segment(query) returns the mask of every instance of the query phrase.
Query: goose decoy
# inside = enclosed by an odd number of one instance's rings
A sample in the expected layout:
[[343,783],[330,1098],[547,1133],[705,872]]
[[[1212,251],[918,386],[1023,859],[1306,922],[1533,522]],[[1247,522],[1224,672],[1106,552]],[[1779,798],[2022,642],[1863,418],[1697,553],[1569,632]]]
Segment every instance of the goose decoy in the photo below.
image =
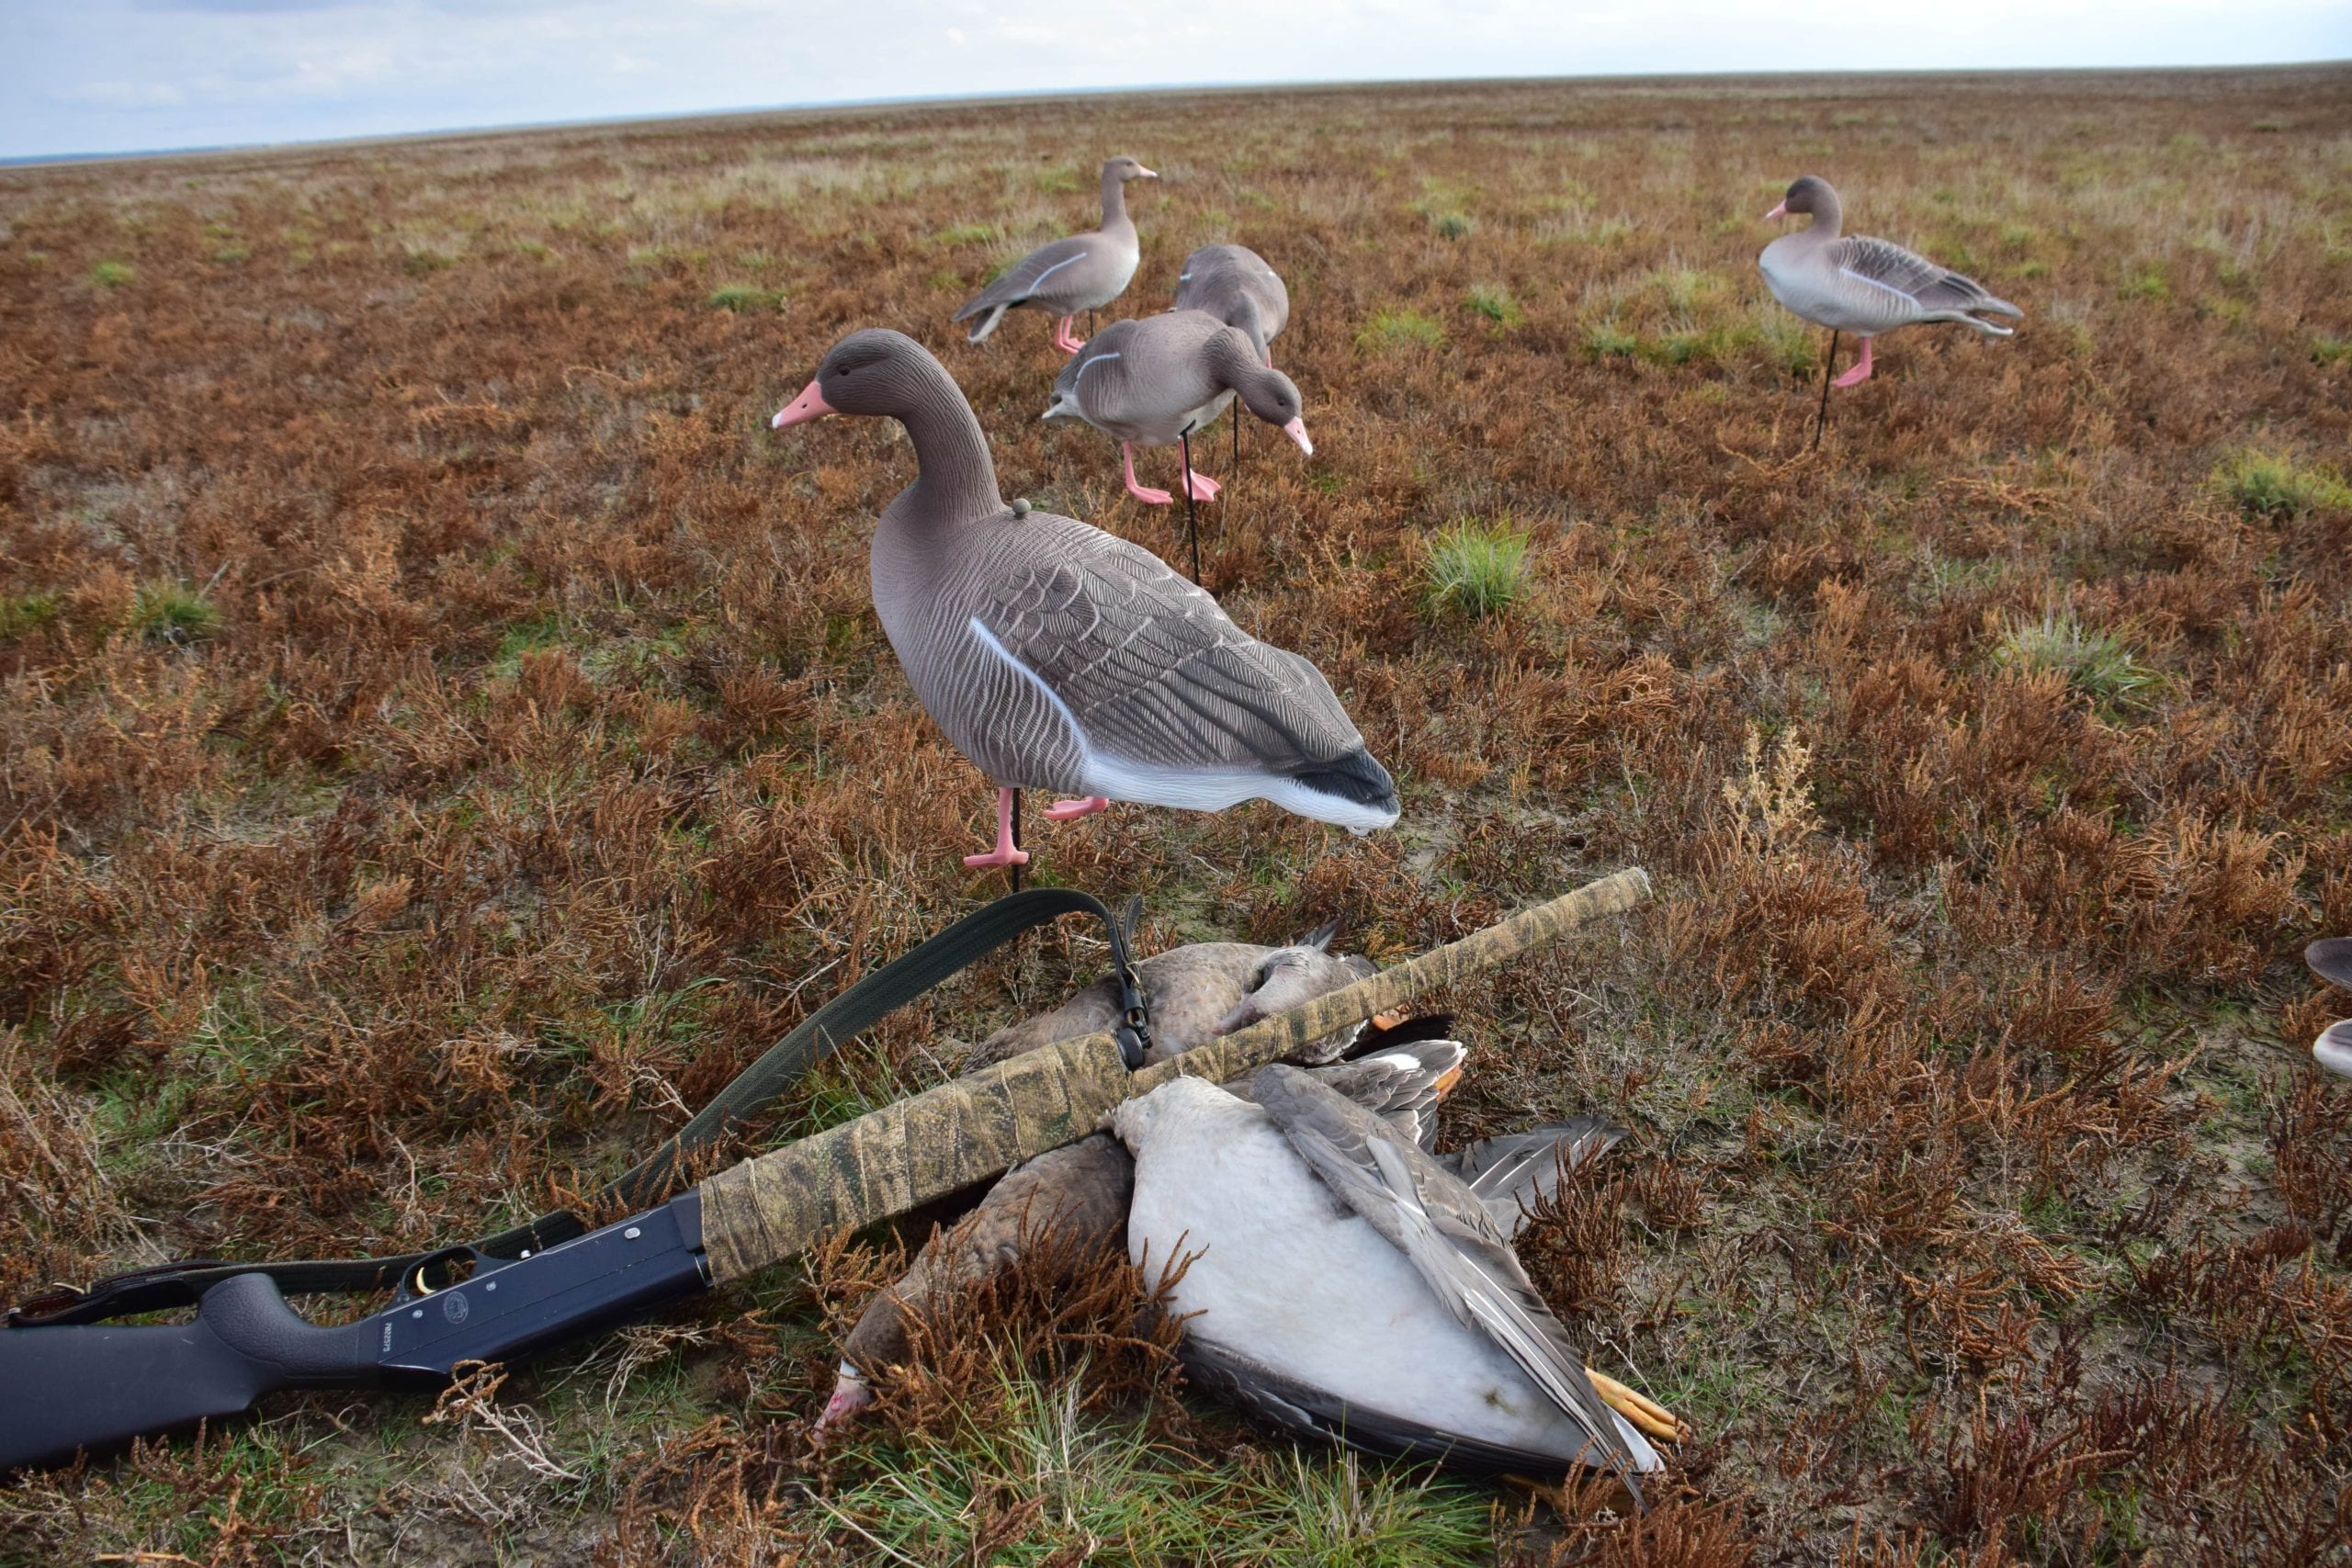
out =
[[[1809,213],[1814,223],[1773,241],[1762,251],[1758,262],[1769,288],[1784,308],[1833,332],[1815,440],[1817,446],[1831,386],[1849,389],[1872,374],[1874,335],[1911,324],[1943,321],[1962,323],[1986,336],[2007,337],[2015,331],[1984,317],[2022,318],[2019,307],[1994,296],[1973,280],[1887,240],[1867,236],[1841,236],[1842,209],[1839,196],[1825,179],[1809,175],[1797,179],[1765,220]],[[1859,362],[1843,376],[1828,379],[1840,332],[1860,335],[1863,345]]]
[[1290,300],[1283,281],[1263,259],[1249,248],[1236,244],[1212,244],[1194,249],[1183,262],[1174,299],[1174,310],[1199,310],[1247,333],[1265,365],[1272,365],[1269,344],[1287,325]]
[[[1136,1159],[1127,1232],[1130,1259],[1148,1269],[1192,1258],[1173,1290],[1172,1310],[1187,1314],[1183,1357],[1197,1379],[1282,1427],[1399,1458],[1441,1459],[1490,1470],[1555,1471],[1578,1462],[1616,1472],[1638,1495],[1637,1475],[1660,1468],[1659,1458],[1634,1423],[1606,1399],[1510,1249],[1508,1232],[1477,1191],[1411,1140],[1299,1068],[1276,1064],[1252,1077],[1247,1100],[1199,1079],[1180,1079],[1117,1108],[1113,1128]],[[1669,1431],[1671,1417],[1634,1395],[1623,1404]]]
[[1237,398],[1257,417],[1282,429],[1308,455],[1315,450],[1303,421],[1300,394],[1291,379],[1264,363],[1261,349],[1247,333],[1202,310],[1177,310],[1152,317],[1121,321],[1104,329],[1066,364],[1054,384],[1052,400],[1043,419],[1082,421],[1121,443],[1126,491],[1148,504],[1169,504],[1170,493],[1141,486],[1134,470],[1133,447],[1182,445],[1187,498],[1214,501],[1220,487],[1191,470],[1188,436],[1214,421]]
[[778,430],[836,412],[898,418],[914,446],[920,475],[882,513],[870,552],[876,613],[918,697],[952,743],[999,785],[996,846],[964,862],[975,867],[1025,863],[1011,830],[1013,790],[1030,786],[1074,795],[1044,814],[1055,821],[1085,816],[1118,800],[1213,812],[1255,798],[1360,833],[1393,825],[1400,810],[1396,790],[1314,664],[1243,634],[1210,596],[1143,549],[1083,523],[1002,500],[980,426],[956,382],[930,354],[902,333],[876,329],[854,333],[830,351],[814,379],[771,422]]
[[1139,264],[1139,237],[1125,207],[1125,186],[1130,179],[1159,177],[1131,156],[1113,156],[1102,166],[1101,181],[1102,226],[1098,231],[1055,241],[1035,251],[1000,275],[952,318],[956,323],[978,317],[968,340],[976,344],[988,338],[1009,310],[1026,307],[1055,312],[1054,344],[1065,353],[1074,353],[1084,344],[1072,332],[1075,312],[1105,307],[1125,289]]
[[[1049,1234],[1073,1261],[1115,1243],[1125,1224],[1133,1162],[1116,1139],[1099,1134],[1018,1165],[989,1190],[970,1217],[929,1237],[905,1276],[870,1299],[844,1342],[836,1383],[816,1429],[830,1431],[871,1401],[869,1372],[902,1363],[910,1352],[907,1313],[933,1308],[984,1280],[1003,1275]],[[1139,961],[1134,970],[1153,1024],[1147,1063],[1167,1059],[1231,1032],[1227,1021],[1253,998],[1274,1011],[1293,1007],[1373,973],[1369,959],[1329,953],[1335,922],[1284,948],[1230,942],[1191,943]],[[1424,1145],[1434,1138],[1436,1102],[1458,1078],[1464,1048],[1444,1036],[1448,1020],[1426,1018],[1405,1024],[1359,1025],[1310,1043],[1301,1059],[1320,1063],[1334,1085]],[[967,1055],[961,1070],[973,1071],[1049,1043],[1108,1030],[1122,1020],[1116,981],[1107,980],[1077,993],[1061,1006],[999,1031]],[[1499,1150],[1481,1166],[1502,1167],[1507,1156]]]
[[[2352,991],[2352,937],[2323,939],[2310,943],[2305,952],[2306,962],[2314,973],[2342,988]],[[2334,1023],[2320,1034],[2312,1047],[2313,1058],[2323,1067],[2340,1076],[2352,1077],[2352,1018]]]

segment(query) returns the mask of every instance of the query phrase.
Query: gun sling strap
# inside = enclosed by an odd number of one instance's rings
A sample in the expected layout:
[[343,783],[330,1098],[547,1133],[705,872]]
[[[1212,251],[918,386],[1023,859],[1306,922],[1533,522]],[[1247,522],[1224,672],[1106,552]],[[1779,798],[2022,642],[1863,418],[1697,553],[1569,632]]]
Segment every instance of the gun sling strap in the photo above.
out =
[[[990,953],[1023,931],[1071,913],[1091,913],[1107,934],[1123,1019],[1115,1033],[1131,1070],[1140,1066],[1151,1043],[1148,1007],[1134,968],[1131,948],[1142,901],[1131,898],[1124,921],[1096,897],[1075,889],[1034,886],[994,900],[862,978],[821,1007],[744,1070],[654,1153],[605,1187],[604,1198],[629,1209],[650,1208],[671,1195],[696,1155],[773,1103],[799,1077],[838,1046]],[[84,1291],[61,1285],[24,1301],[7,1314],[11,1325],[25,1326],[91,1323],[195,1303],[210,1286],[243,1273],[266,1274],[285,1294],[370,1292],[390,1288],[429,1261],[468,1249],[441,1247],[430,1251],[377,1258],[249,1263],[197,1258],[112,1275]],[[471,1251],[510,1259],[567,1241],[589,1228],[577,1215],[560,1211],[472,1243]]]

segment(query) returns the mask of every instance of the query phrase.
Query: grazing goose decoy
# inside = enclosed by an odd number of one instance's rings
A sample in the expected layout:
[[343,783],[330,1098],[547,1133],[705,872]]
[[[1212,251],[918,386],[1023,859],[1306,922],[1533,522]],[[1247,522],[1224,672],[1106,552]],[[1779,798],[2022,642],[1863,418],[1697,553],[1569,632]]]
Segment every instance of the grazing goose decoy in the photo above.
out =
[[838,412],[898,418],[909,432],[920,476],[883,511],[870,550],[876,613],[918,697],[949,739],[999,785],[997,843],[967,866],[1023,864],[1010,825],[1014,789],[1060,789],[1078,797],[1046,810],[1054,821],[1083,816],[1119,800],[1214,812],[1255,798],[1361,834],[1396,822],[1398,795],[1322,675],[1307,660],[1250,638],[1203,592],[1147,551],[1086,524],[1002,500],[981,428],[956,382],[926,350],[897,332],[867,329],[846,337],[828,354],[816,377],[772,422],[779,429]]
[[1152,317],[1117,321],[1102,331],[1061,369],[1043,419],[1083,421],[1121,443],[1127,491],[1148,504],[1168,504],[1170,493],[1141,486],[1134,470],[1133,447],[1183,446],[1187,497],[1213,501],[1219,491],[1216,482],[1191,470],[1188,437],[1217,418],[1237,397],[1257,417],[1278,427],[1310,456],[1315,448],[1304,424],[1300,394],[1290,378],[1268,366],[1248,334],[1201,310],[1177,310]]
[[[1797,178],[1766,220],[1809,213],[1814,223],[1770,243],[1758,257],[1759,268],[1774,298],[1796,315],[1833,331],[1815,440],[1825,419],[1828,389],[1856,386],[1872,374],[1872,343],[1876,334],[1919,322],[1958,322],[1987,336],[2008,337],[2015,330],[1984,318],[1992,315],[2021,320],[2021,309],[1993,295],[1973,280],[1882,238],[1841,235],[1842,208],[1837,190],[1816,175]],[[1827,378],[1840,331],[1860,335],[1863,348],[1856,366],[1832,381]]]
[[[1196,1378],[1282,1426],[1392,1456],[1442,1459],[1488,1469],[1555,1471],[1580,1462],[1614,1471],[1629,1484],[1661,1463],[1641,1431],[1601,1395],[1566,1332],[1538,1295],[1484,1198],[1408,1137],[1301,1070],[1276,1064],[1251,1078],[1248,1100],[1199,1079],[1181,1078],[1116,1109],[1113,1126],[1136,1160],[1127,1235],[1130,1259],[1149,1270],[1192,1257],[1173,1292],[1172,1310],[1187,1314],[1184,1357]],[[1626,1404],[1653,1420],[1661,1413],[1637,1398]]]
[[978,317],[968,340],[976,344],[988,338],[1010,309],[1028,307],[1056,313],[1054,343],[1062,352],[1074,353],[1084,344],[1072,332],[1075,312],[1105,307],[1125,289],[1140,262],[1137,232],[1125,207],[1125,186],[1130,179],[1159,177],[1133,157],[1114,156],[1102,165],[1101,180],[1102,227],[1097,231],[1056,241],[1037,249],[1002,273],[955,315],[956,323]]
[[1269,344],[1286,326],[1290,301],[1283,279],[1253,251],[1237,244],[1214,244],[1197,248],[1185,258],[1175,292],[1174,310],[1199,310],[1247,333],[1265,365],[1272,364]]
[[[2342,988],[2352,991],[2352,936],[2315,941],[2306,948],[2306,961],[2314,973]],[[2319,1035],[2312,1047],[2313,1057],[2322,1067],[2345,1077],[2352,1077],[2352,1018],[2336,1021]]]

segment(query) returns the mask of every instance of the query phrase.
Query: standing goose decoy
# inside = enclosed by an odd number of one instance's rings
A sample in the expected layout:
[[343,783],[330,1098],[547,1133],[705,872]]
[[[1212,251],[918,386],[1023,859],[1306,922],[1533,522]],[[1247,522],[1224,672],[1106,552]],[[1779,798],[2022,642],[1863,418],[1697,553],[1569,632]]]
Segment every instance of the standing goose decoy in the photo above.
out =
[[[2352,937],[2316,940],[2306,948],[2306,962],[2314,973],[2342,988],[2352,991]],[[2322,1032],[2312,1045],[2312,1054],[2319,1066],[2340,1076],[2352,1077],[2352,1018],[2336,1021]]]
[[1310,456],[1314,449],[1303,420],[1300,394],[1289,378],[1267,366],[1250,336],[1203,311],[1177,310],[1152,317],[1117,321],[1099,333],[1061,369],[1044,419],[1084,421],[1122,444],[1126,491],[1148,504],[1169,504],[1170,493],[1140,486],[1134,470],[1133,446],[1184,446],[1184,481],[1188,497],[1214,501],[1219,490],[1216,482],[1191,470],[1188,436],[1215,420],[1238,397],[1255,416],[1280,428]]
[[1159,176],[1133,158],[1122,155],[1105,161],[1101,178],[1102,227],[1097,231],[1056,241],[1035,250],[999,276],[952,318],[956,323],[978,317],[968,336],[974,344],[988,339],[1009,310],[1026,307],[1055,312],[1054,344],[1065,353],[1076,353],[1084,344],[1072,333],[1075,312],[1105,307],[1125,290],[1139,263],[1139,243],[1135,224],[1125,209],[1125,186],[1129,180]]
[[1147,1269],[1191,1258],[1173,1291],[1172,1310],[1187,1314],[1183,1357],[1197,1378],[1284,1427],[1397,1457],[1444,1459],[1486,1469],[1554,1471],[1579,1462],[1614,1471],[1639,1495],[1634,1476],[1659,1469],[1660,1459],[1622,1408],[1672,1430],[1662,1410],[1611,1384],[1607,1401],[1510,1249],[1508,1232],[1478,1192],[1407,1137],[1300,1069],[1276,1064],[1251,1078],[1248,1100],[1199,1079],[1182,1078],[1117,1107],[1114,1130],[1136,1158],[1127,1236],[1130,1259]]
[[[1768,287],[1781,304],[1805,320],[1833,331],[1815,439],[1816,446],[1826,419],[1828,389],[1855,386],[1871,376],[1874,335],[1912,324],[1945,321],[1962,323],[1988,337],[2010,337],[2015,330],[1984,318],[1991,315],[2021,320],[2021,309],[1993,295],[1973,280],[1887,240],[1867,236],[1841,236],[1842,209],[1838,192],[1824,179],[1809,175],[1797,179],[1765,220],[1803,214],[1813,215],[1812,225],[1770,242],[1758,261]],[[1828,378],[1840,331],[1855,333],[1863,341],[1860,358],[1851,369],[1833,381]]]
[[1118,800],[1213,812],[1255,798],[1360,833],[1393,825],[1400,811],[1396,790],[1319,671],[1305,659],[1250,638],[1203,592],[1147,551],[1083,523],[1002,500],[981,429],[962,392],[934,357],[902,333],[879,329],[854,333],[830,351],[814,379],[771,422],[778,430],[836,412],[894,417],[905,425],[921,473],[882,513],[870,553],[876,613],[918,697],[952,743],[999,785],[996,846],[964,862],[974,868],[1025,863],[1011,830],[1013,791],[1027,786],[1077,795],[1046,811],[1053,821],[1085,816]]
[[1269,344],[1287,325],[1290,299],[1283,280],[1256,252],[1237,244],[1212,244],[1196,249],[1184,259],[1174,299],[1174,310],[1199,310],[1247,333],[1265,365],[1272,365]]

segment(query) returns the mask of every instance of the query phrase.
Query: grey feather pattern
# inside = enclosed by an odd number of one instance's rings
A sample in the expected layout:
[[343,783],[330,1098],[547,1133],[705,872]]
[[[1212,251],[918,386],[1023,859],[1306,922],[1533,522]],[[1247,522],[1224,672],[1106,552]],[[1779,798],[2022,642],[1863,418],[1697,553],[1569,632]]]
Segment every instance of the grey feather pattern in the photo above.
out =
[[1215,244],[1197,248],[1184,259],[1174,300],[1176,310],[1201,310],[1249,335],[1262,360],[1268,345],[1287,325],[1290,308],[1288,291],[1282,278],[1255,252],[1237,244]]
[[1634,1485],[1634,1461],[1584,1369],[1583,1358],[1535,1290],[1489,1212],[1476,1193],[1408,1140],[1300,1069],[1278,1065],[1263,1069],[1251,1082],[1252,1098],[1266,1110],[1300,1156],[1340,1200],[1399,1249],[1455,1318],[1500,1347],[1550,1400],[1584,1427],[1600,1459]]
[[1479,1199],[1504,1235],[1517,1236],[1538,1204],[1555,1197],[1563,1174],[1601,1156],[1624,1136],[1624,1130],[1594,1117],[1583,1117],[1519,1134],[1502,1135],[1475,1142],[1452,1158],[1452,1168]]
[[1826,248],[1830,263],[1845,273],[1875,286],[1892,288],[1916,302],[1923,311],[1983,312],[2014,318],[2023,315],[2018,307],[1996,297],[1971,277],[1944,267],[1893,242],[1871,236],[1843,236]]
[[1180,310],[1114,323],[1095,334],[1058,374],[1045,418],[1082,420],[1118,440],[1150,446],[1167,446],[1209,423],[1224,411],[1243,386],[1259,381],[1273,383],[1280,375],[1267,367],[1245,333],[1202,311]]

